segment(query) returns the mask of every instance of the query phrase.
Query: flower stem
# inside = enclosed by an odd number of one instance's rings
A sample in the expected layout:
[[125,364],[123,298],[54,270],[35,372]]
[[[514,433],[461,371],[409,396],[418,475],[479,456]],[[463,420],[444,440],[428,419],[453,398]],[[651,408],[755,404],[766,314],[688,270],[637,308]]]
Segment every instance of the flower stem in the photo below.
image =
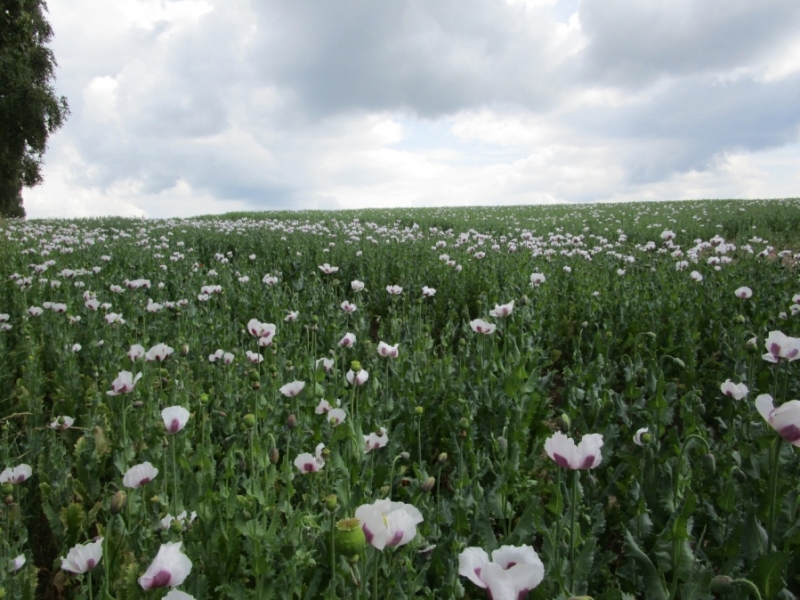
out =
[[771,550],[773,541],[776,516],[777,491],[778,485],[778,473],[780,462],[780,454],[782,438],[777,436],[770,451],[770,503],[768,517],[767,553]]
[[578,496],[579,469],[574,469],[572,482],[571,517],[570,550],[570,589],[573,594],[575,593],[574,587],[575,559],[574,561],[576,541],[576,519]]

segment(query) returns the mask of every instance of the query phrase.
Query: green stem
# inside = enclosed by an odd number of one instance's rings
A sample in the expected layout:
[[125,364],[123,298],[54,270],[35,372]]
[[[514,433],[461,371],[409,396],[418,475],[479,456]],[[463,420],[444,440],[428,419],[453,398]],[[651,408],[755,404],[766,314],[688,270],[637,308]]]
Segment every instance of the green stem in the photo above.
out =
[[739,579],[733,580],[732,584],[742,584],[749,588],[749,589],[758,600],[763,600],[759,590],[755,584],[749,580],[743,578]]
[[575,584],[574,579],[575,561],[574,559],[576,543],[575,545],[576,535],[576,519],[578,496],[578,492],[579,470],[576,469],[573,471],[571,507],[571,522],[570,545],[570,589],[573,594],[575,593],[574,586]]
[[768,530],[767,551],[771,551],[774,532],[776,517],[777,492],[778,484],[778,473],[780,462],[781,437],[776,437],[775,441],[771,449],[770,462],[770,500],[768,524]]
[[690,442],[694,439],[700,440],[705,446],[706,452],[710,453],[711,451],[708,442],[701,436],[697,434],[690,434],[684,441],[681,447],[676,467],[673,500],[675,506],[677,507],[679,497],[680,479],[680,470],[682,465],[683,457],[688,447]]

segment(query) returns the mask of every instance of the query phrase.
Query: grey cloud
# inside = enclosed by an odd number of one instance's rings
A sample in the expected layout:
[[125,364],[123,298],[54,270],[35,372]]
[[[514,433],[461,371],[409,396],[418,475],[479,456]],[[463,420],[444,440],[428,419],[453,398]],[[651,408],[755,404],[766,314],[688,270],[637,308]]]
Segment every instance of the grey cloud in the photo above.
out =
[[800,134],[800,74],[782,80],[768,83],[745,78],[729,82],[715,82],[701,77],[691,77],[681,80],[648,102],[614,109],[608,108],[588,110],[567,118],[570,127],[585,132],[591,132],[614,143],[629,142],[629,150],[624,160],[631,182],[642,183],[656,181],[673,173],[707,169],[726,151],[757,151],[780,146],[796,141]]
[[767,2],[748,0],[674,0],[670,2],[632,2],[628,0],[582,0],[580,7],[580,22],[589,42],[582,56],[587,80],[603,81],[622,86],[647,84],[659,77],[732,70],[763,58],[788,39],[795,38],[800,27],[800,4],[795,0],[771,0]]
[[351,110],[409,110],[423,117],[433,117],[467,108],[509,102],[537,108],[554,102],[554,82],[561,77],[551,71],[545,51],[551,32],[552,17],[546,12],[526,14],[520,6],[474,0],[453,0],[431,3],[370,3],[353,0],[333,3],[265,2],[258,4],[260,43],[253,50],[251,58],[263,82],[279,82],[294,90],[307,109],[318,115]]

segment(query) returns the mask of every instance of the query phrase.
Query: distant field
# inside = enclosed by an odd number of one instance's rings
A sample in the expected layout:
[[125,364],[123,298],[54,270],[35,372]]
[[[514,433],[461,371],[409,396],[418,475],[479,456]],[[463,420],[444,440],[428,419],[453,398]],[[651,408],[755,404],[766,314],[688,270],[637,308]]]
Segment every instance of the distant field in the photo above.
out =
[[234,214],[185,220],[103,220],[0,222],[0,416],[3,455],[0,560],[6,598],[451,598],[504,599],[567,599],[587,594],[597,599],[703,599],[725,590],[734,598],[791,598],[800,593],[800,401],[800,299],[800,199],[759,201],[724,200],[600,205]]

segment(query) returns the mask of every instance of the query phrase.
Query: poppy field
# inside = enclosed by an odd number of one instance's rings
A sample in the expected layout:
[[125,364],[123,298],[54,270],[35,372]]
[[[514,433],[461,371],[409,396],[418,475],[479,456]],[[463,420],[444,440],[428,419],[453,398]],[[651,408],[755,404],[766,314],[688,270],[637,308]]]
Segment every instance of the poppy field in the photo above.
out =
[[0,599],[438,599],[547,600],[588,597],[607,600],[792,599],[800,590],[800,199],[772,200],[234,214],[181,220],[0,221]]

